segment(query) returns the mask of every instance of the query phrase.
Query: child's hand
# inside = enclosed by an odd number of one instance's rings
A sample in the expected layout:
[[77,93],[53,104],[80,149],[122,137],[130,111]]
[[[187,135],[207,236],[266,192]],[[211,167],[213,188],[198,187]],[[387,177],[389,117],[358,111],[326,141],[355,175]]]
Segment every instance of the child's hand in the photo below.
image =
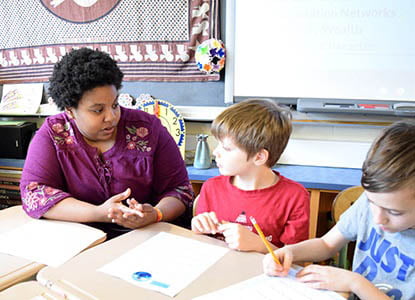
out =
[[215,212],[206,212],[201,214],[200,214],[192,218],[191,224],[192,230],[196,233],[211,234],[215,234],[219,232],[218,227],[220,223],[217,218]]
[[263,260],[263,269],[265,274],[272,276],[287,276],[290,269],[292,265],[293,257],[292,251],[288,247],[284,247],[274,251],[274,253],[282,265],[276,263],[271,255],[272,254],[267,254]]
[[298,280],[305,283],[310,287],[318,289],[324,289],[342,292],[352,292],[354,288],[350,285],[359,281],[359,274],[347,270],[329,266],[316,265],[314,264],[306,267],[298,272],[296,276],[297,276]]
[[264,247],[263,243],[258,235],[252,232],[246,227],[240,224],[236,223],[224,223],[219,226],[219,230],[221,231],[225,238],[225,242],[228,244],[229,248],[241,251],[252,251],[263,252]]

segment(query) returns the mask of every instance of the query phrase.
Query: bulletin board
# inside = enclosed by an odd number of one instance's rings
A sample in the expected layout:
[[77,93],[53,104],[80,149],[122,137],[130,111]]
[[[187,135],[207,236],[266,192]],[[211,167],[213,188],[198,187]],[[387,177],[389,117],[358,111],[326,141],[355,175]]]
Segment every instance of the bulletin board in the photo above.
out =
[[138,1],[134,0],[29,0],[22,5],[21,1],[2,1],[0,5],[1,32],[0,41],[0,83],[47,82],[52,72],[53,66],[62,56],[73,48],[88,47],[109,53],[118,63],[125,75],[124,81],[187,82],[192,81],[197,82],[216,81],[220,79],[218,73],[206,74],[199,71],[195,64],[194,53],[199,44],[210,38],[219,36],[219,15],[218,0],[173,0],[167,1],[145,0]]

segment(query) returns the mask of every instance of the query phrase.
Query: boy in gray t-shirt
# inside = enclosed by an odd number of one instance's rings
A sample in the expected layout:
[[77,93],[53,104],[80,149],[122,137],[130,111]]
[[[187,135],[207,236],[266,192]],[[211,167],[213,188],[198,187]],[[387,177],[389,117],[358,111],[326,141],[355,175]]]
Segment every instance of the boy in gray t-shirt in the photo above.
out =
[[324,236],[281,248],[275,251],[283,266],[276,264],[269,254],[264,259],[264,273],[275,276],[286,276],[293,262],[325,260],[333,256],[350,241],[356,241],[352,271],[327,266],[309,265],[296,274],[299,280],[315,288],[354,293],[362,300],[380,300],[392,298],[396,300],[415,300],[415,240],[415,121],[400,121],[385,129],[373,144],[363,165],[361,183],[365,190],[361,197],[342,215],[338,223]]
[[356,246],[353,261],[353,271],[361,274],[369,280],[388,295],[394,299],[415,299],[415,270],[414,266],[415,260],[415,229],[409,229],[399,232],[390,232],[380,229],[380,226],[374,222],[374,218],[370,209],[370,204],[364,192],[357,202],[341,216],[340,220],[336,226],[340,232],[347,240],[356,241]]

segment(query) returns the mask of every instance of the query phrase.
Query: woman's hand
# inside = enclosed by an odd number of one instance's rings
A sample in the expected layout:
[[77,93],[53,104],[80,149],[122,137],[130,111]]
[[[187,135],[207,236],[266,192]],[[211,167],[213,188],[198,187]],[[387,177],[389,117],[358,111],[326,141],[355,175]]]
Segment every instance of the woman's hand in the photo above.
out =
[[192,218],[191,222],[191,226],[192,230],[196,233],[203,234],[215,234],[219,231],[218,227],[220,223],[215,213],[216,212],[207,212],[200,214]]
[[266,255],[263,260],[263,269],[265,274],[272,276],[287,276],[290,269],[292,265],[293,259],[293,254],[289,247],[284,247],[274,251],[274,253],[282,265],[276,263],[270,253]]
[[112,212],[115,210],[119,211],[118,210],[117,208],[124,205],[120,202],[126,199],[130,196],[131,192],[130,188],[128,188],[123,192],[115,195],[110,198],[100,205],[98,207],[99,214],[101,217],[101,221],[104,222],[108,222],[117,217],[118,213],[109,213],[110,211]]
[[118,206],[112,207],[108,210],[108,217],[115,223],[124,227],[132,229],[143,227],[150,224],[157,222],[157,213],[153,206],[147,203],[143,204],[138,203],[134,198],[126,200],[130,207],[127,207],[120,203]]

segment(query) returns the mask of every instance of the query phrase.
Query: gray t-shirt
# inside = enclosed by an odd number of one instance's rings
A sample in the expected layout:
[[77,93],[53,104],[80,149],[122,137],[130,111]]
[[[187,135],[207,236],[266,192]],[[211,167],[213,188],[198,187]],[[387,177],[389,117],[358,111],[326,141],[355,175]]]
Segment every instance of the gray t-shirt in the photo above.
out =
[[415,300],[415,229],[410,229],[396,233],[390,233],[382,231],[373,221],[373,218],[366,195],[363,193],[360,197],[341,217],[336,226],[346,239],[357,242],[353,262],[353,271],[361,274],[392,298],[396,300]]

